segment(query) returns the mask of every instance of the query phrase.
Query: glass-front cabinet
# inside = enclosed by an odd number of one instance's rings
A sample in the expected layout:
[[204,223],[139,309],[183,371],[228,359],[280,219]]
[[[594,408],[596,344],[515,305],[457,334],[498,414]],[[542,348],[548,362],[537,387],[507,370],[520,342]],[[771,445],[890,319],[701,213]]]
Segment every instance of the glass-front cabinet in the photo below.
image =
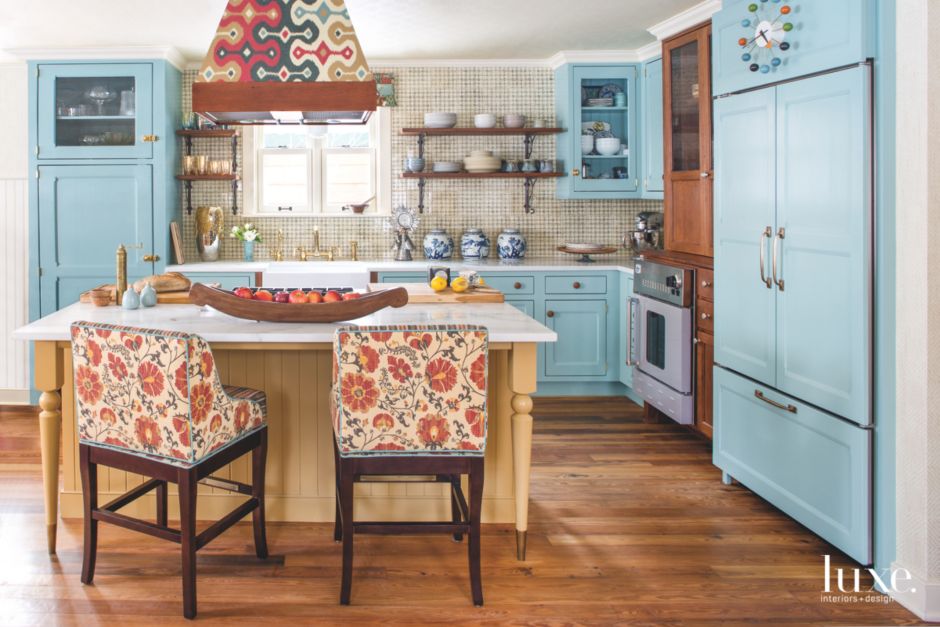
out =
[[570,175],[559,180],[558,196],[564,198],[638,198],[641,154],[637,139],[638,111],[637,105],[638,67],[632,64],[612,65],[571,65],[560,68],[556,76],[558,123],[567,131],[559,137],[559,155]]
[[38,64],[37,133],[37,159],[124,158],[147,159],[153,157],[152,65],[148,63],[104,63],[92,65]]

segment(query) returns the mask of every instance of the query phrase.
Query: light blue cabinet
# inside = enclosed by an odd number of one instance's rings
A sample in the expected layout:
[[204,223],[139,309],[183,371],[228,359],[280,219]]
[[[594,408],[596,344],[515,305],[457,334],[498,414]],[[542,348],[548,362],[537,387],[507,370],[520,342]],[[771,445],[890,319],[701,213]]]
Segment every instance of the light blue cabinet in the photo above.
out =
[[530,317],[535,317],[535,301],[531,300],[524,300],[507,298],[506,302]]
[[222,289],[229,290],[233,290],[239,287],[255,287],[255,278],[254,274],[226,273],[186,273],[186,275],[193,283],[218,284]]
[[633,366],[629,364],[633,356],[633,349],[631,345],[634,341],[631,330],[632,315],[630,300],[633,296],[633,290],[634,276],[629,274],[620,273],[619,280],[619,299],[618,306],[620,312],[618,325],[619,329],[619,381],[626,386],[632,387],[633,377]]
[[[640,198],[639,171],[641,150],[638,132],[638,94],[639,70],[636,64],[603,64],[591,65],[569,64],[556,70],[556,115],[558,125],[566,130],[557,139],[557,156],[570,175],[557,180],[556,194],[560,199],[599,199]],[[582,127],[595,125],[617,138],[627,147],[629,155],[619,151],[615,154],[599,154],[596,150],[582,151]],[[590,106],[588,100],[612,93],[620,90],[626,97],[623,106]]]
[[664,104],[662,59],[658,58],[644,63],[642,92],[643,96],[642,143],[643,166],[642,179],[642,197],[649,199],[663,199],[664,189],[664,163],[663,142],[664,138],[663,121],[663,108]]
[[[779,22],[792,24],[792,30],[784,33],[784,41],[791,46],[789,50],[775,52],[781,63],[775,66],[766,58],[743,60],[742,56],[746,51],[738,44],[741,37],[749,41],[755,37],[761,19],[749,11],[750,4],[757,6],[762,16],[778,17],[784,3],[747,0],[724,0],[721,10],[712,17],[712,71],[713,94],[718,96],[856,63],[875,56],[875,31],[876,13],[874,0],[834,0],[788,3],[792,12]],[[768,72],[750,71],[750,65],[756,61],[761,65],[768,65]]]
[[[153,243],[152,200],[152,166],[142,165],[44,165],[39,168],[38,191],[39,222],[50,227],[41,229],[39,235],[40,265],[43,272],[41,279],[41,311],[44,316],[76,301],[82,292],[102,284],[113,283],[115,276],[115,254],[117,245],[122,243],[128,247],[128,279],[135,280],[150,275],[154,270],[154,263],[142,260]],[[114,244],[110,246],[102,245],[103,230]]]
[[380,272],[378,275],[378,282],[383,283],[420,283],[427,282],[428,278],[426,272],[417,273],[411,272]]
[[608,373],[607,348],[608,305],[606,299],[581,299],[573,300],[545,299],[544,308],[545,324],[558,334],[558,341],[545,345],[545,375],[549,377],[567,377],[604,376]]
[[[714,406],[717,419],[714,424],[714,462],[723,470],[862,564],[871,563],[871,508],[870,475],[871,432],[827,415],[809,405],[721,368],[714,370]],[[782,406],[777,407],[761,399],[759,395]]]

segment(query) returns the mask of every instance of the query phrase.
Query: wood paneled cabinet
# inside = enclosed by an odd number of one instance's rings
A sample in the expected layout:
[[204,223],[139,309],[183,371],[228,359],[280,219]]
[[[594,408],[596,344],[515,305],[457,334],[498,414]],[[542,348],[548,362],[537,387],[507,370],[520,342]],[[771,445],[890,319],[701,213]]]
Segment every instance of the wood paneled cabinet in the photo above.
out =
[[663,42],[664,150],[664,231],[666,250],[711,257],[713,253],[712,224],[712,125],[710,60],[711,42],[711,23],[684,32]]

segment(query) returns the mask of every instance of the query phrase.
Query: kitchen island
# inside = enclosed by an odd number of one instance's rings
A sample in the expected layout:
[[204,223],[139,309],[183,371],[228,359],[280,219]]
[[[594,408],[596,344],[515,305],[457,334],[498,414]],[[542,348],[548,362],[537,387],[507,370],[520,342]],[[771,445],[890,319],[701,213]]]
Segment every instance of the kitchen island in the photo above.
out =
[[[39,416],[48,547],[54,553],[58,516],[80,518],[82,511],[69,326],[78,320],[195,333],[210,342],[223,383],[263,390],[267,395],[269,442],[266,482],[268,520],[328,522],[334,518],[333,434],[328,400],[331,388],[332,342],[335,329],[344,324],[299,324],[255,322],[234,318],[205,307],[161,304],[154,308],[126,311],[121,308],[74,304],[17,330],[13,337],[34,343],[34,384],[41,391]],[[518,559],[525,559],[532,424],[532,394],[536,391],[537,343],[556,341],[556,333],[507,304],[411,304],[399,309],[385,309],[352,322],[361,325],[443,324],[478,324],[487,327],[490,335],[488,444],[485,459],[486,478],[482,516],[484,522],[515,523]],[[357,518],[428,520],[450,518],[450,502],[443,484],[375,483],[356,486]],[[234,507],[240,496],[200,485],[198,516],[217,519]],[[99,493],[116,496],[142,483],[143,477],[113,469],[99,468]],[[217,474],[233,480],[248,482],[251,460],[243,457]],[[141,499],[126,508],[128,515],[154,516],[154,499]],[[60,443],[63,484],[59,490]],[[171,498],[171,519],[176,510]]]

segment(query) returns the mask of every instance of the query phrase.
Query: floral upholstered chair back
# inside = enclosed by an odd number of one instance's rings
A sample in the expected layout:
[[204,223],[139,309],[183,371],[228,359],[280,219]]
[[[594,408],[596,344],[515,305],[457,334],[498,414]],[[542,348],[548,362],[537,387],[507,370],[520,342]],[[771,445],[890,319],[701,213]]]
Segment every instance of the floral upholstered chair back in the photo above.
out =
[[80,322],[71,326],[74,377],[79,438],[82,442],[124,449],[193,464],[265,423],[264,394],[243,388],[230,388],[221,384],[210,348],[199,336],[189,334]]
[[331,399],[336,440],[341,456],[386,455],[483,455],[486,441],[488,333],[484,327],[464,326],[441,327],[359,327],[338,329],[334,344],[334,391]]

